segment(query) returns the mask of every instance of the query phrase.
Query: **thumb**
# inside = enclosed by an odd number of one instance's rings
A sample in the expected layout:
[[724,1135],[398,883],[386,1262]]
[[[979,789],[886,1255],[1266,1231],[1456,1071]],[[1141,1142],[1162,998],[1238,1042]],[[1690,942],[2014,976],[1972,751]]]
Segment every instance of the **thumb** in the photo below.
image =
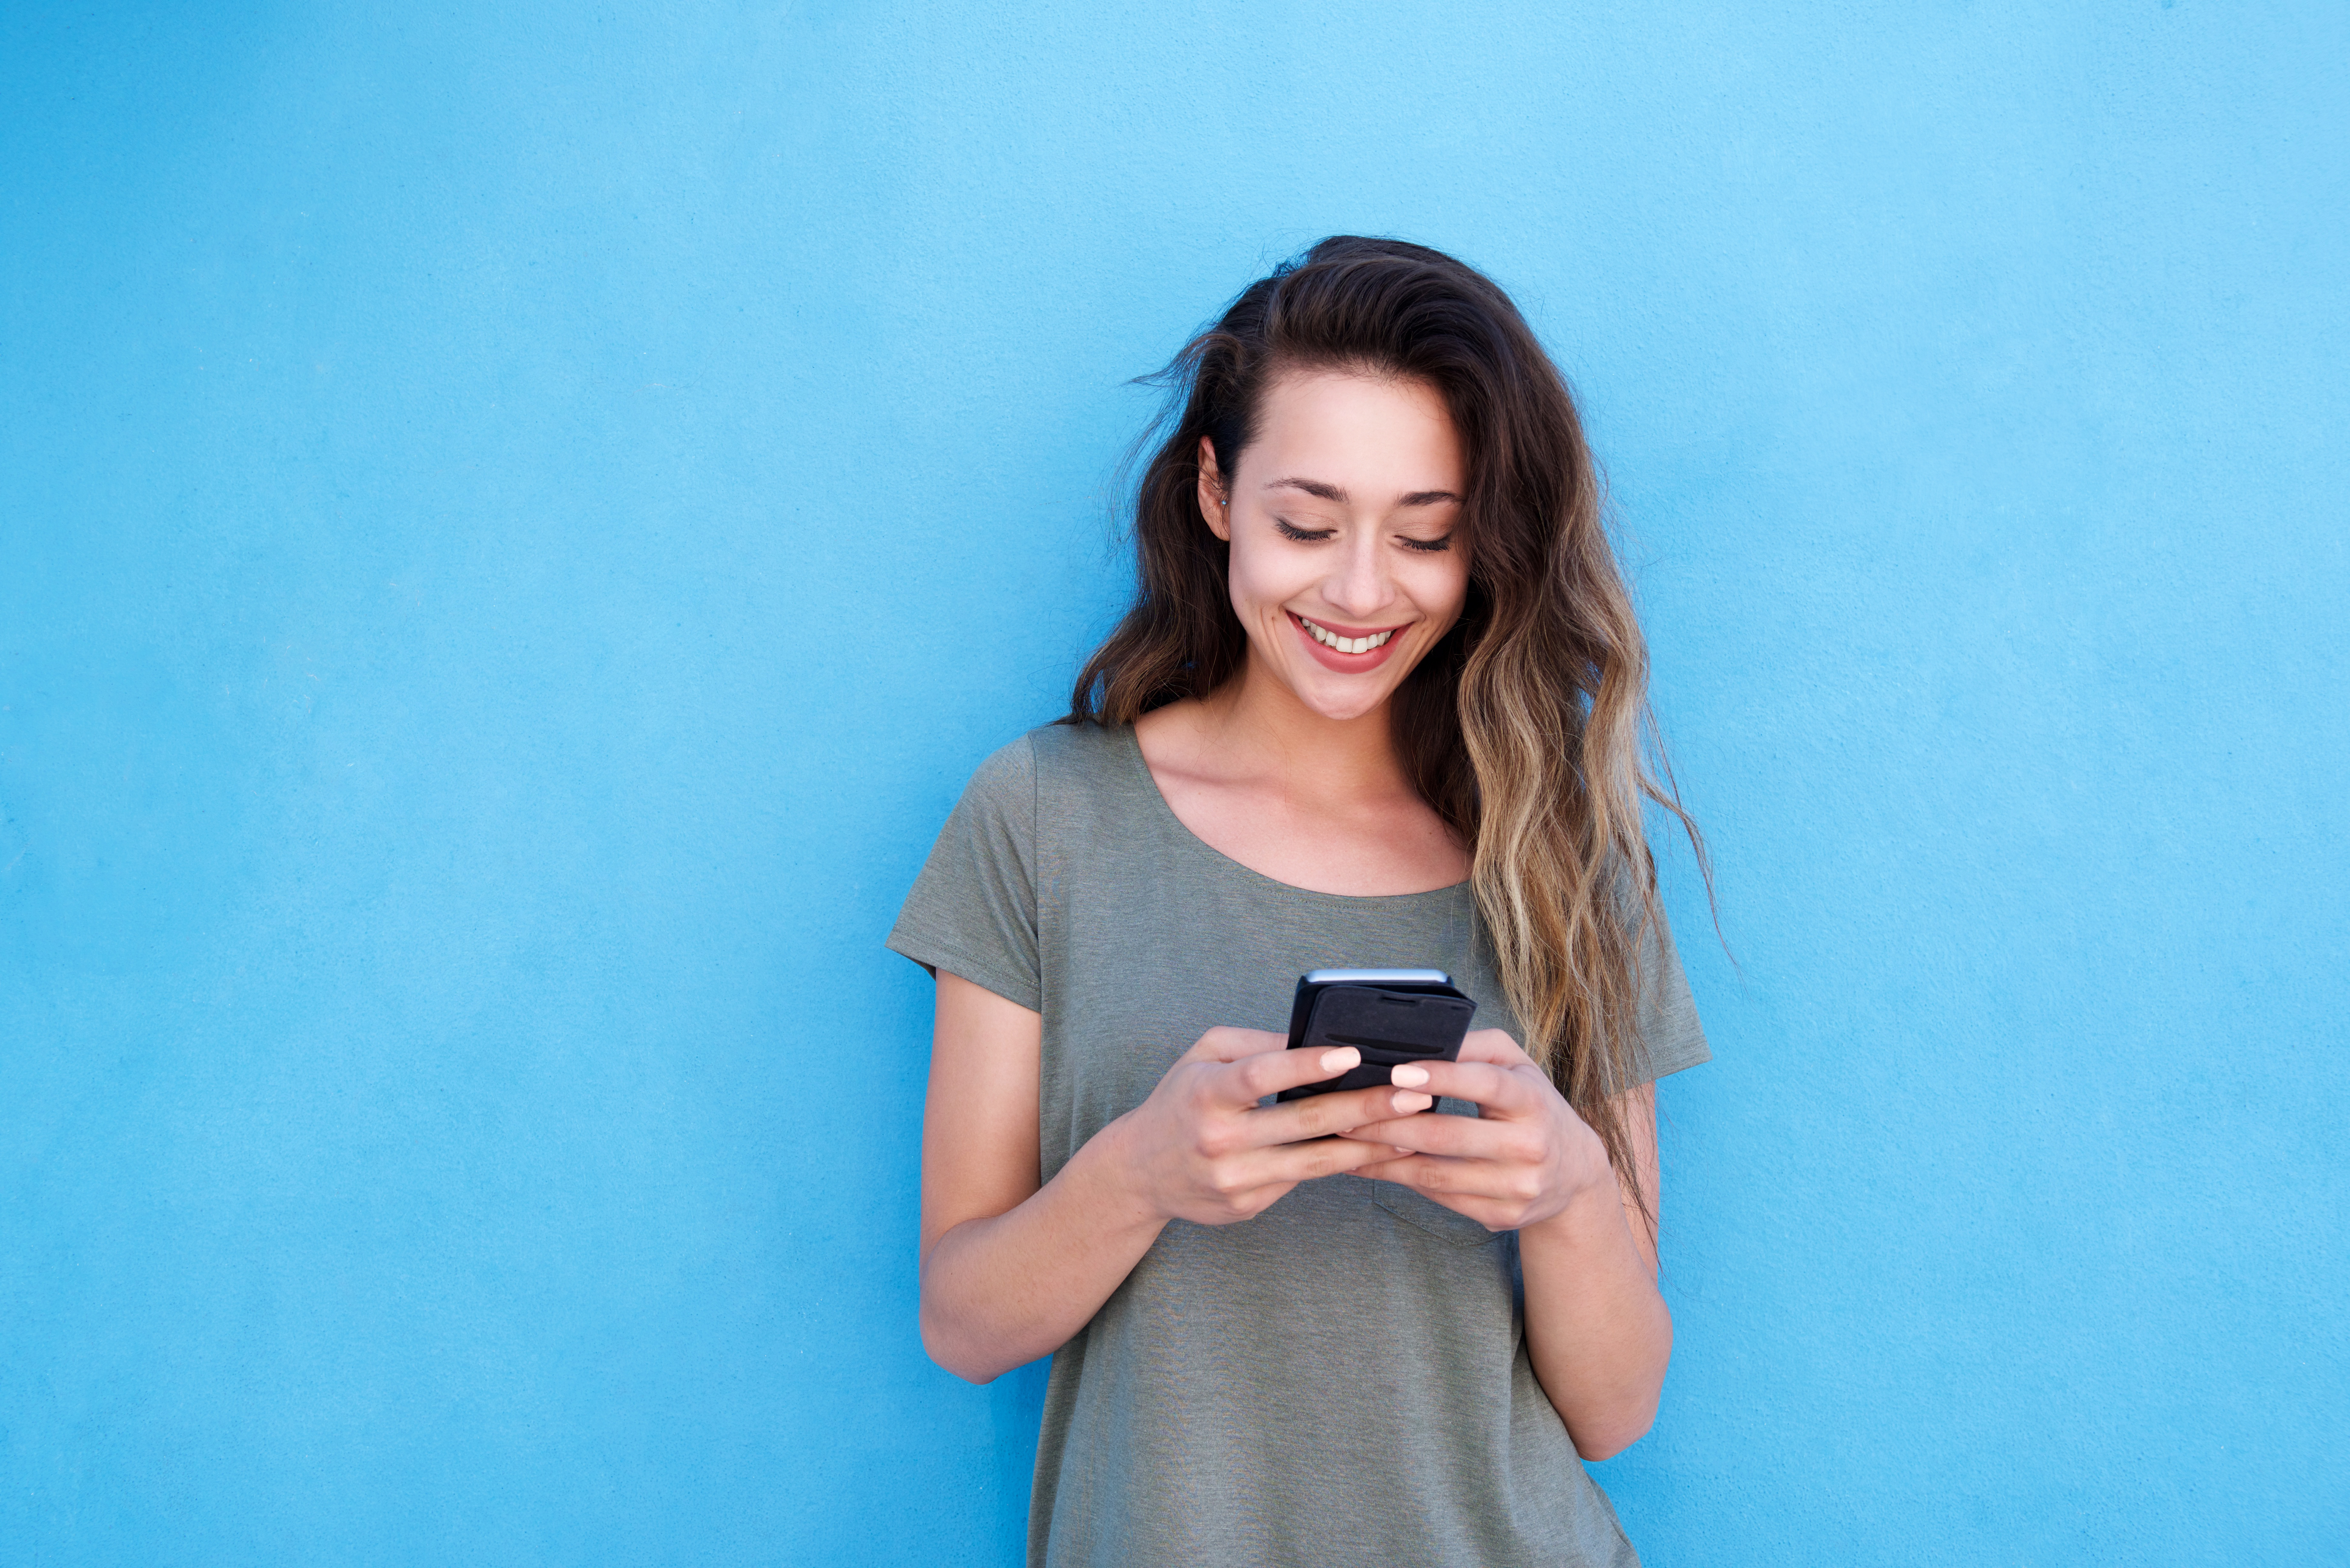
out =
[[1483,1029],[1471,1032],[1465,1037],[1457,1059],[1463,1063],[1484,1063],[1508,1067],[1534,1065],[1532,1059],[1506,1032],[1497,1029]]

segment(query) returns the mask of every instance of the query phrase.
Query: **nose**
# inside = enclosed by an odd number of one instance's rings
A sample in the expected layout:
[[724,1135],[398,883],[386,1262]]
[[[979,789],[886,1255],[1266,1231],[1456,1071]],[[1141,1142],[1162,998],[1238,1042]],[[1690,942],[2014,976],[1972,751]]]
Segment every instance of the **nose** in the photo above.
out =
[[1386,553],[1375,529],[1349,530],[1344,551],[1332,576],[1323,584],[1323,596],[1335,610],[1353,618],[1357,624],[1367,623],[1388,605],[1393,596]]

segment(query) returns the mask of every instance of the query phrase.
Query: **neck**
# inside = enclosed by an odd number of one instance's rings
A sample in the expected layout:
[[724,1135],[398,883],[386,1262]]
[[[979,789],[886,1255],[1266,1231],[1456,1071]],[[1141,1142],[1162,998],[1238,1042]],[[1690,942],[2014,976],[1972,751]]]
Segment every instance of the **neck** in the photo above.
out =
[[1409,787],[1392,741],[1389,701],[1353,719],[1332,719],[1304,705],[1288,686],[1263,668],[1253,649],[1240,675],[1201,702],[1204,735],[1239,773],[1267,773],[1308,780],[1321,795],[1386,794]]

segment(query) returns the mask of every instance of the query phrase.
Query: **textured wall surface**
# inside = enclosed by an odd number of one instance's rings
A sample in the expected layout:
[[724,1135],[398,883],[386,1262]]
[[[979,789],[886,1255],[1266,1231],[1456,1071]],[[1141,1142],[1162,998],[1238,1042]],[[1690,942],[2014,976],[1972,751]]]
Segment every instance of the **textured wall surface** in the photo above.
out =
[[0,28],[0,1561],[27,1564],[1013,1563],[1042,1383],[1035,1368],[975,1390],[929,1366],[913,1334],[915,1174],[928,985],[879,939],[971,765],[1055,706],[1122,591],[1107,517],[1116,459],[1150,404],[1129,386],[1268,262],[1330,230],[1396,233],[1456,250],[1514,289],[1579,386],[1614,483],[1656,653],[1658,708],[1720,862],[1725,958],[1682,855],[1671,898],[1718,1060],[1667,1086],[1667,1279],[1680,1337],[1658,1430],[1600,1472],[1651,1564],[2343,1563],[2349,1549],[2345,897],[2350,13],[2336,4],[1853,5],[10,5]]

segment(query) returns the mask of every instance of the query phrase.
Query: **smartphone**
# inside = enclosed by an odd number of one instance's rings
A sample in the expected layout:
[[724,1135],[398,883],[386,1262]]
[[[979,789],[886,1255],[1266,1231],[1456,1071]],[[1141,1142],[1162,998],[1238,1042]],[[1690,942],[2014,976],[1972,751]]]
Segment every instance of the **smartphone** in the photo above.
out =
[[1337,1077],[1282,1091],[1277,1099],[1285,1102],[1332,1092],[1388,1084],[1392,1067],[1414,1063],[1456,1060],[1476,1007],[1443,971],[1432,969],[1335,969],[1310,971],[1298,980],[1287,1044],[1291,1050],[1353,1046],[1361,1052],[1362,1063]]

